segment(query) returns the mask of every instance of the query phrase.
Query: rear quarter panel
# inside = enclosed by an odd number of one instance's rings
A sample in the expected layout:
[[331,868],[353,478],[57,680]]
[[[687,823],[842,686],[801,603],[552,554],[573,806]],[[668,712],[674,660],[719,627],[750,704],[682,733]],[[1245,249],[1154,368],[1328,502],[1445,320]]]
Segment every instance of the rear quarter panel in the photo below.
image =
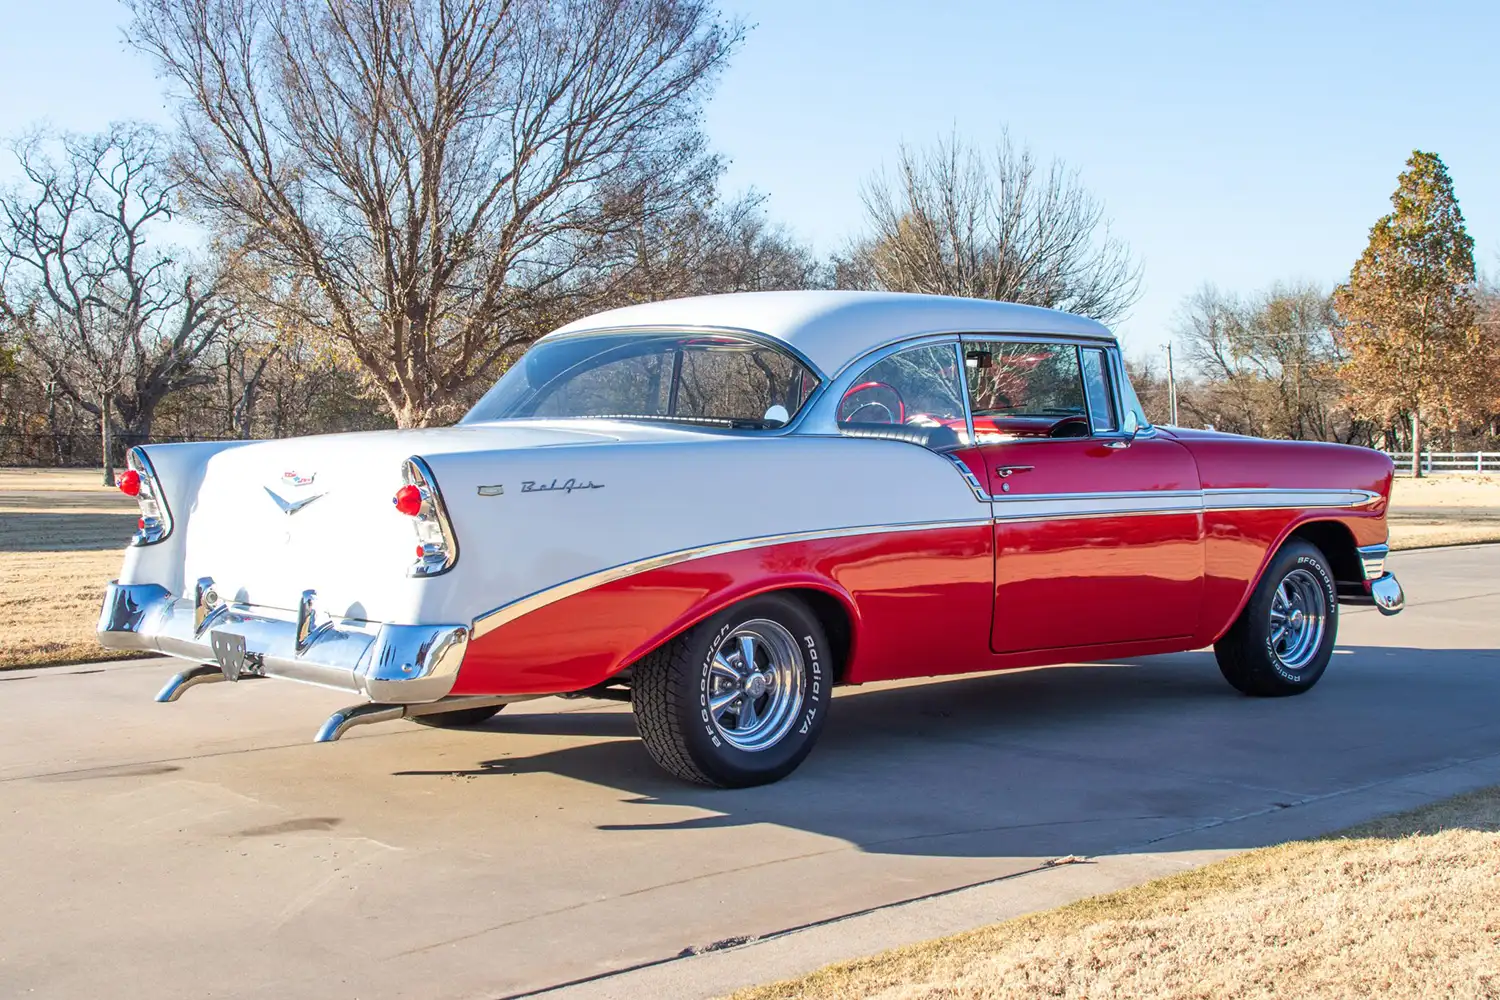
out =
[[[822,591],[841,603],[854,621],[904,621],[903,630],[879,637],[893,655],[903,655],[925,629],[911,631],[911,617],[870,613],[885,606],[937,608],[954,620],[922,623],[928,628],[963,630],[981,649],[988,630],[993,573],[988,536],[990,512],[948,459],[912,444],[866,439],[796,435],[764,438],[729,437],[502,452],[451,453],[429,457],[459,540],[460,556],[452,571],[428,582],[421,621],[478,622],[455,693],[512,693],[574,690],[600,682],[681,629],[750,593],[795,586]],[[599,573],[668,554],[748,539],[770,540],[754,548],[637,573],[549,601],[548,592]],[[858,526],[926,526],[923,530],[828,540],[782,537]],[[525,599],[528,608],[540,594],[542,603],[516,618],[488,615]],[[953,531],[929,528],[952,522]],[[931,548],[932,558],[911,560]]]

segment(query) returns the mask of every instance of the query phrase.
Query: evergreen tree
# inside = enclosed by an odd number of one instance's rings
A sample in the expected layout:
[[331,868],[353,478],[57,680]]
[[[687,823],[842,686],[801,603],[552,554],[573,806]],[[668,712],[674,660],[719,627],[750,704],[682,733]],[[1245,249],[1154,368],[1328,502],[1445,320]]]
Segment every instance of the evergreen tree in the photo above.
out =
[[1474,240],[1468,235],[1448,171],[1437,154],[1414,151],[1391,198],[1394,210],[1375,223],[1365,250],[1352,269],[1348,282],[1335,289],[1334,304],[1341,320],[1340,338],[1348,359],[1342,370],[1353,409],[1389,428],[1409,420],[1415,473],[1419,476],[1424,422],[1443,417],[1450,429],[1494,392],[1486,391],[1495,377],[1489,368],[1476,320]]

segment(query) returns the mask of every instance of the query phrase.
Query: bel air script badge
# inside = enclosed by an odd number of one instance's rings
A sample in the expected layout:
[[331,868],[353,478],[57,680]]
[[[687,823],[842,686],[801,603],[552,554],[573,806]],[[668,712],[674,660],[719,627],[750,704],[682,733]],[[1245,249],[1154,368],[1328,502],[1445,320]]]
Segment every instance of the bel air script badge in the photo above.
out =
[[316,473],[310,474],[302,475],[294,471],[287,471],[281,476],[281,480],[284,484],[296,487],[300,487],[311,485],[314,481]]
[[527,481],[522,481],[520,493],[525,493],[559,491],[569,494],[577,490],[589,490],[605,488],[603,484],[596,483],[591,480],[581,481],[575,478],[569,478],[562,481],[555,479],[549,482]]

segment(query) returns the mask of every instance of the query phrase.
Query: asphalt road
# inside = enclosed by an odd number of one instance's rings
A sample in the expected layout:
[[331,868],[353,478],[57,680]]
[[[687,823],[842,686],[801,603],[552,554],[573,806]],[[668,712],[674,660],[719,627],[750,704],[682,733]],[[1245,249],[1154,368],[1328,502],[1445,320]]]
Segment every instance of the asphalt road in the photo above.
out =
[[[760,978],[922,933],[926,925],[888,918],[883,938],[842,931],[781,964],[743,960],[731,974],[695,978],[693,958],[651,967],[676,971],[668,987],[609,972],[979,883],[992,894],[970,922],[1045,903],[1046,860],[1071,855],[1154,860],[1131,878],[1221,852],[1309,834],[1500,778],[1500,545],[1394,554],[1411,605],[1398,619],[1345,608],[1341,648],[1321,685],[1303,698],[1254,701],[1231,692],[1205,653],[850,690],[838,696],[820,747],[794,777],[776,786],[734,793],[685,787],[652,768],[621,706],[547,700],[513,707],[480,732],[446,733],[403,723],[359,729],[333,746],[307,742],[340,694],[268,680],[197,688],[173,706],[151,703],[169,662],[0,673],[0,997],[497,998],[604,974],[575,992],[591,995],[693,995]],[[1073,895],[1110,886],[1078,865]]]

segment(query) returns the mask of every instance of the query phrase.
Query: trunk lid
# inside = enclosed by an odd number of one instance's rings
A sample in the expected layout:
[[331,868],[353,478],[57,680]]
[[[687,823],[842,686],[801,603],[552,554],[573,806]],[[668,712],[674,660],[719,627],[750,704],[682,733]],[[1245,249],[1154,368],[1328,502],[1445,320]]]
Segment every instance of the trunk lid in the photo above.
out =
[[185,484],[164,483],[185,529],[183,564],[185,585],[207,576],[226,600],[294,612],[304,590],[317,591],[316,607],[322,613],[369,620],[399,620],[415,608],[422,580],[407,577],[418,544],[412,519],[398,512],[390,500],[403,482],[402,463],[414,454],[425,457],[457,451],[540,449],[614,441],[609,433],[552,426],[489,424],[427,430],[372,432],[259,442],[220,451],[208,458],[195,491]]

